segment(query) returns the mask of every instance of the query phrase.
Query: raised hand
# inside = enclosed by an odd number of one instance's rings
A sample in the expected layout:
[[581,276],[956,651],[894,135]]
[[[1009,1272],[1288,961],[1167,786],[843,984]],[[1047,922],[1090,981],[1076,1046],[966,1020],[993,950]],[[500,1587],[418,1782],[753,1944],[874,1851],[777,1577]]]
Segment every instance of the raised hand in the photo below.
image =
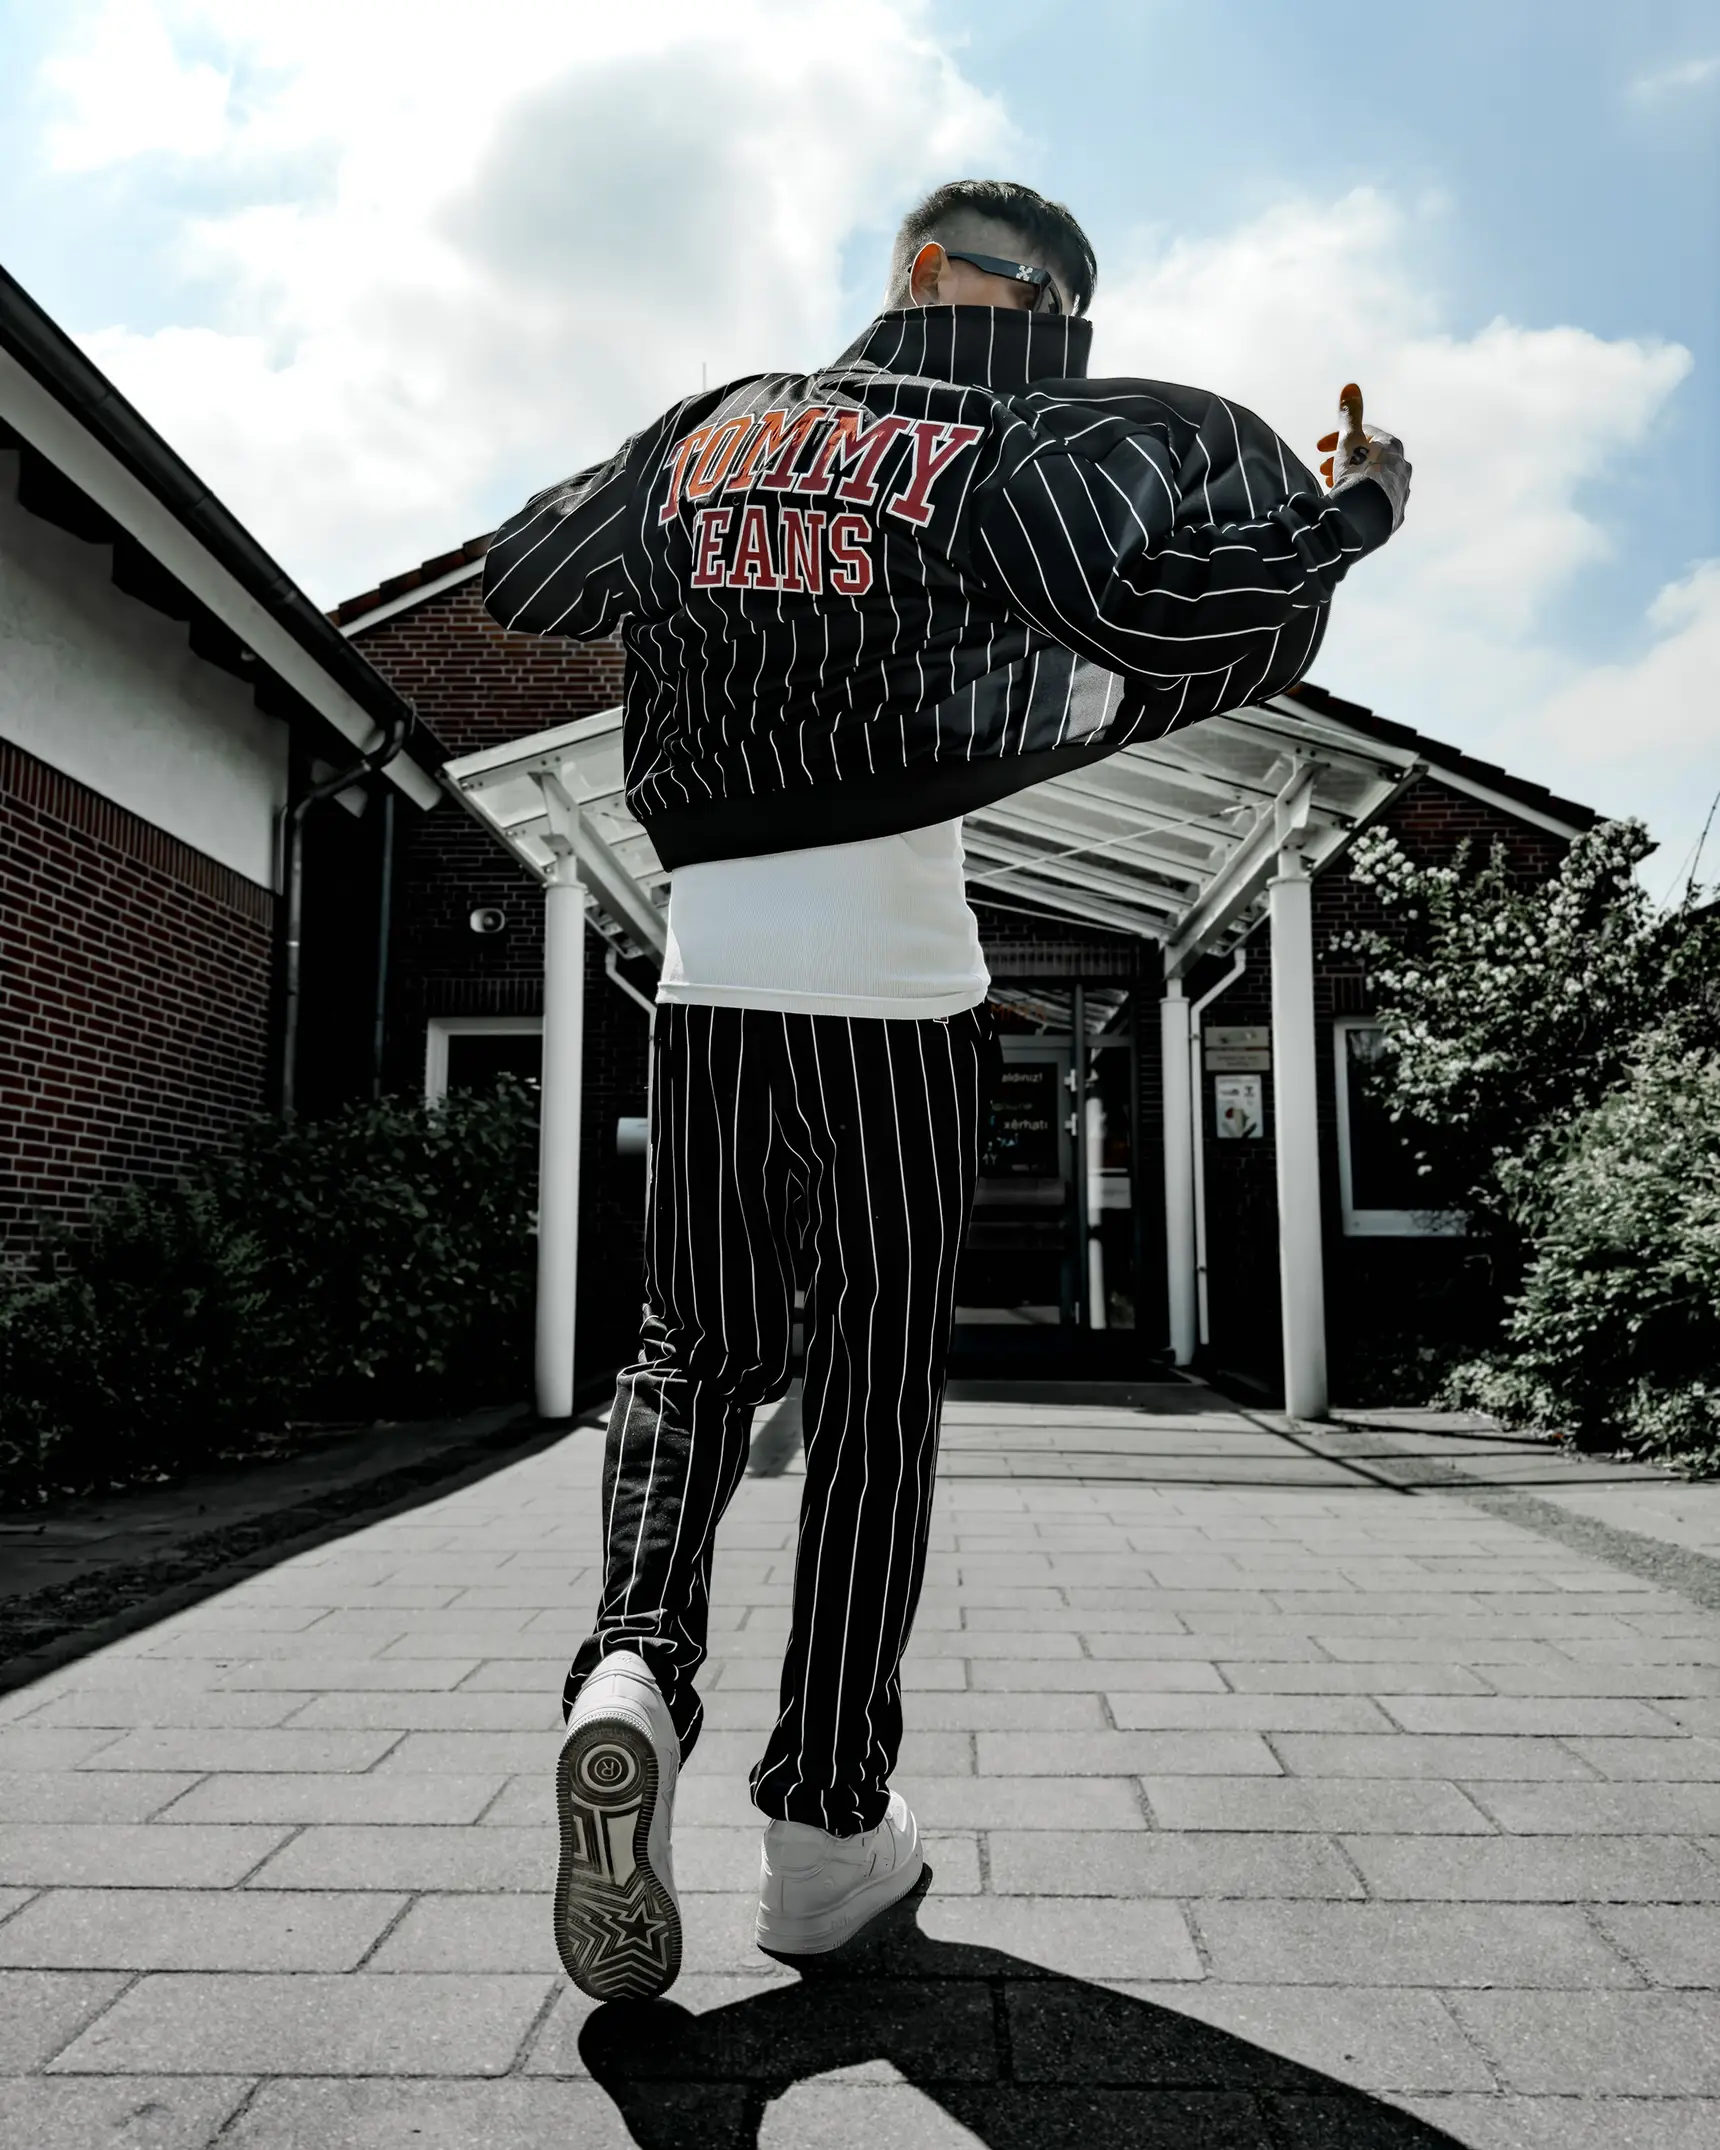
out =
[[1402,522],[1413,467],[1404,458],[1402,441],[1382,429],[1363,423],[1363,397],[1358,385],[1348,384],[1340,391],[1339,406],[1344,426],[1320,438],[1316,448],[1325,457],[1318,468],[1334,494],[1366,478],[1379,484],[1392,504],[1394,531]]

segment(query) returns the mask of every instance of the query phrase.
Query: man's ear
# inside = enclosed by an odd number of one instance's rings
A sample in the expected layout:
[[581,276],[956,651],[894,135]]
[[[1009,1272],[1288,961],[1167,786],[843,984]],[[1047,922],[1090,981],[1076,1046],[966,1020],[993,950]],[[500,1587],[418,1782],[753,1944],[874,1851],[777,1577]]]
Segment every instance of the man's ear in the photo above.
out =
[[911,304],[920,307],[937,304],[942,273],[947,265],[948,257],[940,242],[927,241],[916,254],[910,273],[909,292]]

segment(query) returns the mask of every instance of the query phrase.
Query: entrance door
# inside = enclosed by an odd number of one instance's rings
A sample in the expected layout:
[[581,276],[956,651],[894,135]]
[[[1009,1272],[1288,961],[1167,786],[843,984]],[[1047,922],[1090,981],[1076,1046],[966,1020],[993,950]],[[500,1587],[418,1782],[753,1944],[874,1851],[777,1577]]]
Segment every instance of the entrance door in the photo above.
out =
[[957,1324],[1060,1329],[1077,1319],[1073,1114],[1069,1046],[1005,1035],[1002,1064],[982,1132],[974,1215],[958,1280]]

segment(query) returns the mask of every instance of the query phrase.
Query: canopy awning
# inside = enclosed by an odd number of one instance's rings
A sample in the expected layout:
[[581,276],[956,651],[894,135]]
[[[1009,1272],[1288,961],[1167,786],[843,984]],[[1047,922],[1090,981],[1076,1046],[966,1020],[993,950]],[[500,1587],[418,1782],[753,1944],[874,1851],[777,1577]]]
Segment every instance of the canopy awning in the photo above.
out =
[[[1214,718],[1051,779],[967,815],[963,826],[971,897],[1148,938],[1163,945],[1167,975],[1182,975],[1202,956],[1237,946],[1264,912],[1266,888],[1280,848],[1295,831],[1309,872],[1317,873],[1427,765],[1410,743],[1381,739],[1286,697]],[[668,877],[644,831],[626,808],[620,714],[617,708],[450,762],[442,776],[463,802],[540,880],[555,878],[557,858],[573,857],[596,925],[617,942],[662,953]]]

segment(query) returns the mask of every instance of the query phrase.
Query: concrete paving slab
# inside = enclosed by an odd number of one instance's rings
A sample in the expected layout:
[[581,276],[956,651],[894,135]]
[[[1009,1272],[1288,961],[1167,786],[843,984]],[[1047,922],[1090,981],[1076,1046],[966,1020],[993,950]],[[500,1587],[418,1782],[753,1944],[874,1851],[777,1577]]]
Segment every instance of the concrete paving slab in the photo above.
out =
[[1720,2101],[1660,2098],[1473,2096],[1406,2098],[1400,2102],[1470,2150],[1711,2150],[1720,2139]]
[[1573,1906],[1358,1903],[1206,1902],[1192,1906],[1194,1920],[1215,1977],[1249,1983],[1303,1983],[1328,1986],[1518,1987],[1528,1989],[1628,1988],[1642,1984],[1640,1975]]
[[239,1882],[290,1836],[288,1828],[245,1825],[53,1824],[20,1825],[0,1832],[0,1880],[33,1886],[228,1887]]
[[0,1731],[0,1772],[59,1771],[76,1767],[115,1745],[122,1735],[112,1730],[88,1729],[39,1729],[10,1726]]
[[358,1823],[370,1824],[411,1823],[459,1824],[478,1821],[508,1781],[503,1776],[465,1777],[446,1774],[419,1777],[389,1776],[377,1772],[345,1774],[238,1773],[211,1775],[159,1812],[163,1822]]
[[1320,1837],[1283,1834],[1135,1832],[995,1832],[989,1835],[990,1887],[999,1894],[1031,1896],[1296,1899],[1360,1898],[1365,1892],[1354,1868],[1333,1843]]
[[277,2079],[265,2082],[240,2118],[222,2138],[222,2150],[286,2150],[286,2146],[315,2146],[315,2150],[552,2150],[636,2150],[636,2139],[610,2097],[590,2082],[543,2080],[399,2082]]
[[1477,1787],[1472,1797],[1504,1831],[1528,1834],[1598,1834],[1631,1836],[1649,1833],[1697,1835],[1720,1830],[1720,1782],[1651,1781],[1626,1784],[1495,1783]]
[[1107,1682],[1106,1699],[1112,1721],[1121,1729],[1201,1730],[1220,1729],[1283,1732],[1309,1731],[1364,1732],[1387,1730],[1390,1724],[1381,1704],[1366,1697],[1311,1695],[1233,1694],[1206,1696],[1171,1696],[1126,1692]]
[[1604,1778],[1621,1781],[1720,1781],[1720,1741],[1684,1735],[1667,1738],[1643,1739],[1568,1739],[1562,1743],[1588,1767]]
[[1678,1728],[1669,1704],[1666,1712],[1637,1700],[1517,1696],[1473,1697],[1403,1696],[1386,1697],[1380,1707],[1407,1731],[1427,1733],[1485,1733],[1519,1735],[1655,1736]]
[[187,2150],[203,2150],[250,2093],[254,2085],[246,2078],[171,2079],[158,2076],[96,2080],[77,2080],[39,2076],[0,2082],[0,2141],[39,2150]]
[[1283,1768],[1262,1734],[1250,1732],[1105,1731],[1061,1732],[979,1732],[976,1736],[978,1773],[988,1776],[1053,1774],[1121,1777],[1146,1775],[1278,1776]]
[[1375,1896],[1388,1899],[1467,1903],[1720,1901],[1720,1868],[1694,1845],[1674,1837],[1532,1837],[1459,1839],[1409,1836],[1347,1836],[1342,1843]]
[[103,1770],[222,1772],[320,1772],[369,1770],[400,1743],[402,1735],[389,1731],[326,1731],[278,1729],[138,1729],[126,1732],[98,1751]]
[[125,1974],[36,1969],[0,1969],[0,2074],[16,2074],[41,2068],[127,1986]]
[[[156,1690],[145,1686],[116,1689],[74,1689],[46,1702],[31,1720],[32,1725],[123,1729],[160,1726],[164,1721],[164,1697]],[[176,1729],[275,1727],[301,1706],[301,1697],[291,1693],[227,1692],[217,1688],[177,1694],[171,1700],[171,1720]]]
[[53,2062],[55,2073],[280,2074],[497,2076],[508,2070],[554,1985],[548,1976],[371,1975],[372,1974],[172,1973],[146,1975]]
[[1720,1961],[1720,1906],[1682,1905],[1628,1907],[1609,1905],[1594,1907],[1591,1916],[1598,1927],[1656,1984],[1712,1991]]
[[0,1965],[57,1969],[330,1971],[355,1968],[407,1901],[375,1893],[134,1889],[58,1889],[45,1892],[0,1929]]
[[1510,2087],[1536,2095],[1583,2093],[1649,2096],[1720,2096],[1720,2016],[1708,1996],[1670,1991],[1607,1994],[1462,1993],[1450,2003],[1460,2022],[1497,2063]]
[[340,1692],[281,1698],[291,1703],[293,1729],[391,1729],[404,1731],[531,1732],[556,1738],[562,1726],[559,1679],[534,1691],[519,1693],[500,1692],[400,1693]]
[[[309,1826],[290,1836],[286,1830],[270,1832],[283,1847],[259,1867],[253,1878],[256,1887],[310,1890],[330,1889],[536,1891],[551,1885],[556,1849],[541,1829],[487,1828],[462,1829],[408,1824]],[[160,1834],[178,1835],[164,1824]],[[677,1840],[677,1867],[683,1849]]]
[[[1270,1745],[1288,1773],[1313,1777],[1342,1776],[1385,1778],[1425,1777],[1452,1780],[1590,1780],[1593,1766],[1568,1743],[1545,1737],[1389,1733],[1384,1735],[1283,1732],[1274,1734]],[[1600,1748],[1638,1746],[1641,1741],[1597,1742]]]
[[1018,1960],[1023,1976],[1035,1969],[1069,1978],[1109,1983],[1155,1979],[1199,1981],[1205,1973],[1180,1906],[1161,1900],[1053,1899],[997,1896],[955,1897],[933,1890],[920,1909],[919,1929],[934,1940],[966,1943],[1003,1952]]
[[45,1822],[137,1822],[147,1819],[200,1780],[192,1773],[106,1772],[90,1771],[64,1772],[38,1770],[0,1773],[0,1823]]
[[[1268,2058],[1261,2072],[1270,2076],[1270,2056],[1370,2089],[1401,2091],[1491,2091],[1492,2071],[1458,2027],[1439,1996],[1414,1989],[1226,1985],[1208,1981],[1205,1985],[1168,1987],[1138,1983],[1125,1989],[1140,1999],[1236,2035]],[[1078,2026],[1072,2026],[1071,2046],[1076,2059],[1081,2051]]]
[[254,1691],[329,1694],[343,1691],[392,1693],[447,1690],[458,1686],[483,1663],[483,1652],[475,1650],[468,1655],[425,1655],[408,1659],[396,1657],[365,1659],[301,1656],[277,1661],[247,1660],[222,1667],[213,1685],[220,1692]]
[[1457,1785],[1426,1780],[1325,1777],[1236,1778],[1153,1775],[1142,1780],[1154,1824],[1164,1830],[1286,1831],[1442,1835],[1491,1835],[1496,1825]]

